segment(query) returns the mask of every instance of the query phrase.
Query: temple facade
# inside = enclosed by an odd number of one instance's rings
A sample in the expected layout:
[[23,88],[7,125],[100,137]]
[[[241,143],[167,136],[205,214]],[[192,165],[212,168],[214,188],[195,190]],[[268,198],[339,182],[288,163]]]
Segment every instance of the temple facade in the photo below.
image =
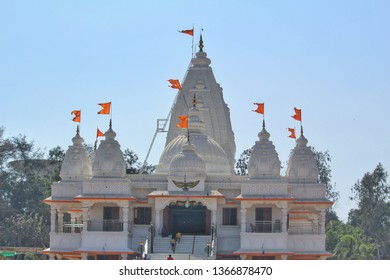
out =
[[[264,123],[252,150],[248,165],[248,176],[239,176],[234,174],[235,141],[230,119],[229,109],[224,100],[222,88],[216,81],[201,39],[198,51],[192,61],[173,106],[166,143],[155,171],[151,174],[126,174],[126,167],[123,155],[111,124],[99,146],[93,153],[88,154],[78,130],[66,153],[60,174],[62,180],[52,184],[52,195],[43,201],[51,206],[50,248],[43,251],[53,259],[132,259],[136,258],[165,259],[168,254],[174,254],[174,259],[325,259],[333,255],[325,250],[325,212],[332,204],[325,196],[325,188],[318,180],[318,170],[316,160],[303,133],[298,138],[289,160],[286,174],[281,175],[281,162]],[[176,128],[179,115],[188,115],[188,129]],[[179,232],[182,237],[172,245],[171,240]]]

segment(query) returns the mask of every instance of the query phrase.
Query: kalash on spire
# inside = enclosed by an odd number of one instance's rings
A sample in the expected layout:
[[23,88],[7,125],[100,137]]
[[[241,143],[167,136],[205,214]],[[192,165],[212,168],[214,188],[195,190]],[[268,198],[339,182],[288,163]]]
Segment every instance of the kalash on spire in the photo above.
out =
[[197,101],[197,108],[200,112],[200,117],[205,125],[205,134],[215,140],[224,150],[228,158],[230,169],[234,170],[234,161],[236,149],[235,141],[230,118],[230,111],[223,97],[223,89],[217,82],[214,76],[212,68],[210,67],[211,61],[204,50],[203,38],[200,34],[199,46],[199,50],[193,58],[182,83],[182,90],[178,93],[178,97],[172,111],[165,147],[179,135],[183,134],[186,132],[176,128],[177,120],[179,116],[188,115],[188,104],[191,104],[191,97],[196,95]]

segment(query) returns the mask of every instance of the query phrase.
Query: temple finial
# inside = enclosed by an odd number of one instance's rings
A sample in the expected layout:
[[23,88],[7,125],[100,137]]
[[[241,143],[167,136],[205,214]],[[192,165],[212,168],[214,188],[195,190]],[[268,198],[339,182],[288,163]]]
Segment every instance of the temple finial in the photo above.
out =
[[263,117],[262,126],[264,130],[265,128],[265,121]]
[[79,135],[80,130],[79,125],[77,125],[76,134]]
[[203,52],[203,47],[204,47],[203,43],[202,34],[200,34],[199,49],[200,52]]
[[303,126],[301,124],[301,134],[303,137]]
[[112,119],[110,119],[109,125],[109,129],[112,129]]
[[187,130],[187,143],[190,144],[190,133],[188,129]]
[[97,146],[97,139],[94,144],[94,149],[96,152]]

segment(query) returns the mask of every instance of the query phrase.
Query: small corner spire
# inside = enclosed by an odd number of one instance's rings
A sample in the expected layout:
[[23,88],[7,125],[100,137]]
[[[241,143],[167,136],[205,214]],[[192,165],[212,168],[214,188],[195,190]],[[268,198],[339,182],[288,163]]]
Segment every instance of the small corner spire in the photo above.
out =
[[94,147],[95,152],[97,149],[97,142],[99,141],[95,140]]

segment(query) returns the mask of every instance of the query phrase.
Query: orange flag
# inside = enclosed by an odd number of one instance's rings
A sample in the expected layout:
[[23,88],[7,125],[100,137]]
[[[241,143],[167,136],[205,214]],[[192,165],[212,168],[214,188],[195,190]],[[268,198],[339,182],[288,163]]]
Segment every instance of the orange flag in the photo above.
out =
[[179,80],[171,79],[167,80],[169,81],[171,85],[170,87],[176,89],[180,90],[182,89],[180,84]]
[[111,102],[107,102],[109,103],[100,103],[97,105],[99,105],[103,108],[97,113],[100,114],[110,114],[110,112]]
[[97,134],[96,138],[105,136],[104,132],[103,134],[97,127]]
[[195,29],[191,29],[187,30],[182,30],[178,32],[183,33],[188,35],[193,36],[194,30]]
[[264,103],[255,103],[253,104],[258,106],[256,110],[251,110],[254,112],[256,112],[260,114],[264,114]]
[[298,121],[302,121],[301,114],[301,109],[296,109],[298,108],[294,107],[295,115],[291,117]]
[[176,124],[176,127],[185,129],[188,128],[188,116],[181,116],[183,115],[177,117],[180,119],[180,123]]
[[80,124],[81,116],[81,110],[74,110],[70,113],[73,115],[75,115],[75,116],[72,120],[75,122],[79,122]]
[[294,128],[288,128],[289,132],[291,133],[288,137],[295,139],[296,139],[295,130]]

